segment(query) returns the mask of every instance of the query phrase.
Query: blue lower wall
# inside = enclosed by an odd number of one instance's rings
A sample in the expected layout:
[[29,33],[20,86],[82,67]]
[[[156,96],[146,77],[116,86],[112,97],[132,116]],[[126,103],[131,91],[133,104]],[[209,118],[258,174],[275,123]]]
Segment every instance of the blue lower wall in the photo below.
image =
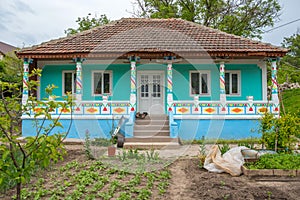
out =
[[186,140],[195,139],[201,139],[202,137],[216,139],[216,138],[229,139],[238,139],[254,137],[262,137],[258,132],[259,121],[257,120],[229,119],[211,119],[213,120],[207,119],[202,119],[200,120],[174,120],[178,123],[179,129],[179,137]]
[[[66,119],[62,119],[58,121],[62,124],[63,128],[59,127],[54,128],[51,132],[51,134],[60,133],[66,133],[70,126],[70,130],[68,135],[67,138],[71,138],[84,139],[86,131],[88,130],[91,138],[110,138],[110,132],[112,129],[112,121],[111,119],[107,120],[107,119],[103,120],[91,119],[79,119],[71,121]],[[34,120],[24,119],[22,122],[22,135],[23,137],[30,136],[35,136],[36,134],[35,128],[33,125]],[[48,126],[50,122],[51,121],[46,121],[43,126],[44,127]],[[115,128],[118,124],[118,120],[114,120],[114,126]],[[38,120],[39,123],[42,123],[42,120]],[[121,132],[124,132],[123,126]]]
[[[239,120],[235,119],[233,120],[225,119],[227,120],[205,119],[198,120],[174,120],[178,123],[179,129],[179,137],[184,140],[199,139],[203,137],[217,139],[215,138],[230,139],[238,139],[254,137],[258,137],[262,136],[258,132],[258,120]],[[68,138],[78,138],[85,139],[85,133],[88,129],[91,138],[110,138],[110,130],[112,130],[112,119],[97,119],[81,119],[73,120],[70,125],[70,120],[66,120],[62,119],[60,121],[64,128],[57,127],[53,129],[51,133],[63,133],[67,131],[70,126]],[[24,137],[29,136],[35,136],[36,134],[35,129],[33,125],[34,120],[24,119],[22,123],[22,131]],[[118,120],[114,120],[114,126],[116,127],[118,123]],[[47,120],[43,127],[45,127],[50,123]],[[124,132],[124,127],[122,127],[122,132]],[[42,123],[41,119],[39,122]]]

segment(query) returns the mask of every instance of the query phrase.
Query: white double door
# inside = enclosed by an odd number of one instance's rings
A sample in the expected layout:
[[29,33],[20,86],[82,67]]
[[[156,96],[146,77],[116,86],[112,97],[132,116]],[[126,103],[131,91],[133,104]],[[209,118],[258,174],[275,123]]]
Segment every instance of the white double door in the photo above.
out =
[[137,87],[138,112],[147,112],[150,114],[164,114],[165,112],[164,99],[164,71],[138,71],[137,76],[138,74]]

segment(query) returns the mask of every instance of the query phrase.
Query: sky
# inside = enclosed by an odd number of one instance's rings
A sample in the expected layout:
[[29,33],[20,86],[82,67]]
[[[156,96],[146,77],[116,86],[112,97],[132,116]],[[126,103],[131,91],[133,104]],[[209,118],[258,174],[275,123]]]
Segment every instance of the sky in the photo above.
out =
[[[20,48],[34,45],[54,39],[60,38],[65,36],[64,30],[71,27],[73,28],[77,28],[76,18],[80,17],[85,17],[88,13],[100,15],[105,14],[112,20],[116,20],[125,17],[132,17],[132,0],[53,0],[49,1],[37,0],[0,0],[0,41],[13,45]],[[279,46],[283,40],[284,37],[288,37],[300,30],[300,20],[294,23],[274,30],[263,35],[262,41]],[[283,8],[281,13],[280,21],[275,23],[274,28],[300,18],[299,7],[300,9],[300,0],[279,0],[279,1]],[[266,29],[267,30],[271,29],[271,27]]]

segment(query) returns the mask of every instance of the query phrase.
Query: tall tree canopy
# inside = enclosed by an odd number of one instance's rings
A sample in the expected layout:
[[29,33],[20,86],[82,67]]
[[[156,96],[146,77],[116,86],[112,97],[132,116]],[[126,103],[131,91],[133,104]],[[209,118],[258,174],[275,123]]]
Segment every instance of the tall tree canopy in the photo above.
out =
[[290,51],[281,61],[281,65],[279,68],[278,74],[278,78],[280,83],[284,82],[288,82],[292,83],[299,82],[300,84],[300,34],[299,32],[289,37],[284,38],[284,40],[282,44],[283,47],[290,49]]
[[71,28],[69,28],[63,32],[65,32],[65,34],[70,35],[74,34],[99,26],[104,25],[110,22],[110,21],[104,13],[102,16],[101,14],[99,18],[96,14],[94,17],[90,18],[91,17],[91,13],[90,13],[85,17],[78,17],[76,21],[77,22],[79,27],[77,29]]
[[278,2],[278,0],[133,0],[134,8],[133,12],[134,16],[138,17],[161,18],[168,18],[172,17],[176,18],[180,18],[214,28],[236,35],[251,38],[260,38],[264,28],[272,26],[279,18],[281,7]]

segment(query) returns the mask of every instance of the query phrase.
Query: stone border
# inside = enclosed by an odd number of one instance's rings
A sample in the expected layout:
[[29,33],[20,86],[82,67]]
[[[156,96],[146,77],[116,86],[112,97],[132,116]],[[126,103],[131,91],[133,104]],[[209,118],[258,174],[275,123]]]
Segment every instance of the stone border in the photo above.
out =
[[300,170],[292,170],[274,169],[265,169],[251,170],[247,168],[244,166],[242,166],[241,169],[244,175],[251,177],[258,176],[292,176],[297,177],[295,176],[300,176]]

